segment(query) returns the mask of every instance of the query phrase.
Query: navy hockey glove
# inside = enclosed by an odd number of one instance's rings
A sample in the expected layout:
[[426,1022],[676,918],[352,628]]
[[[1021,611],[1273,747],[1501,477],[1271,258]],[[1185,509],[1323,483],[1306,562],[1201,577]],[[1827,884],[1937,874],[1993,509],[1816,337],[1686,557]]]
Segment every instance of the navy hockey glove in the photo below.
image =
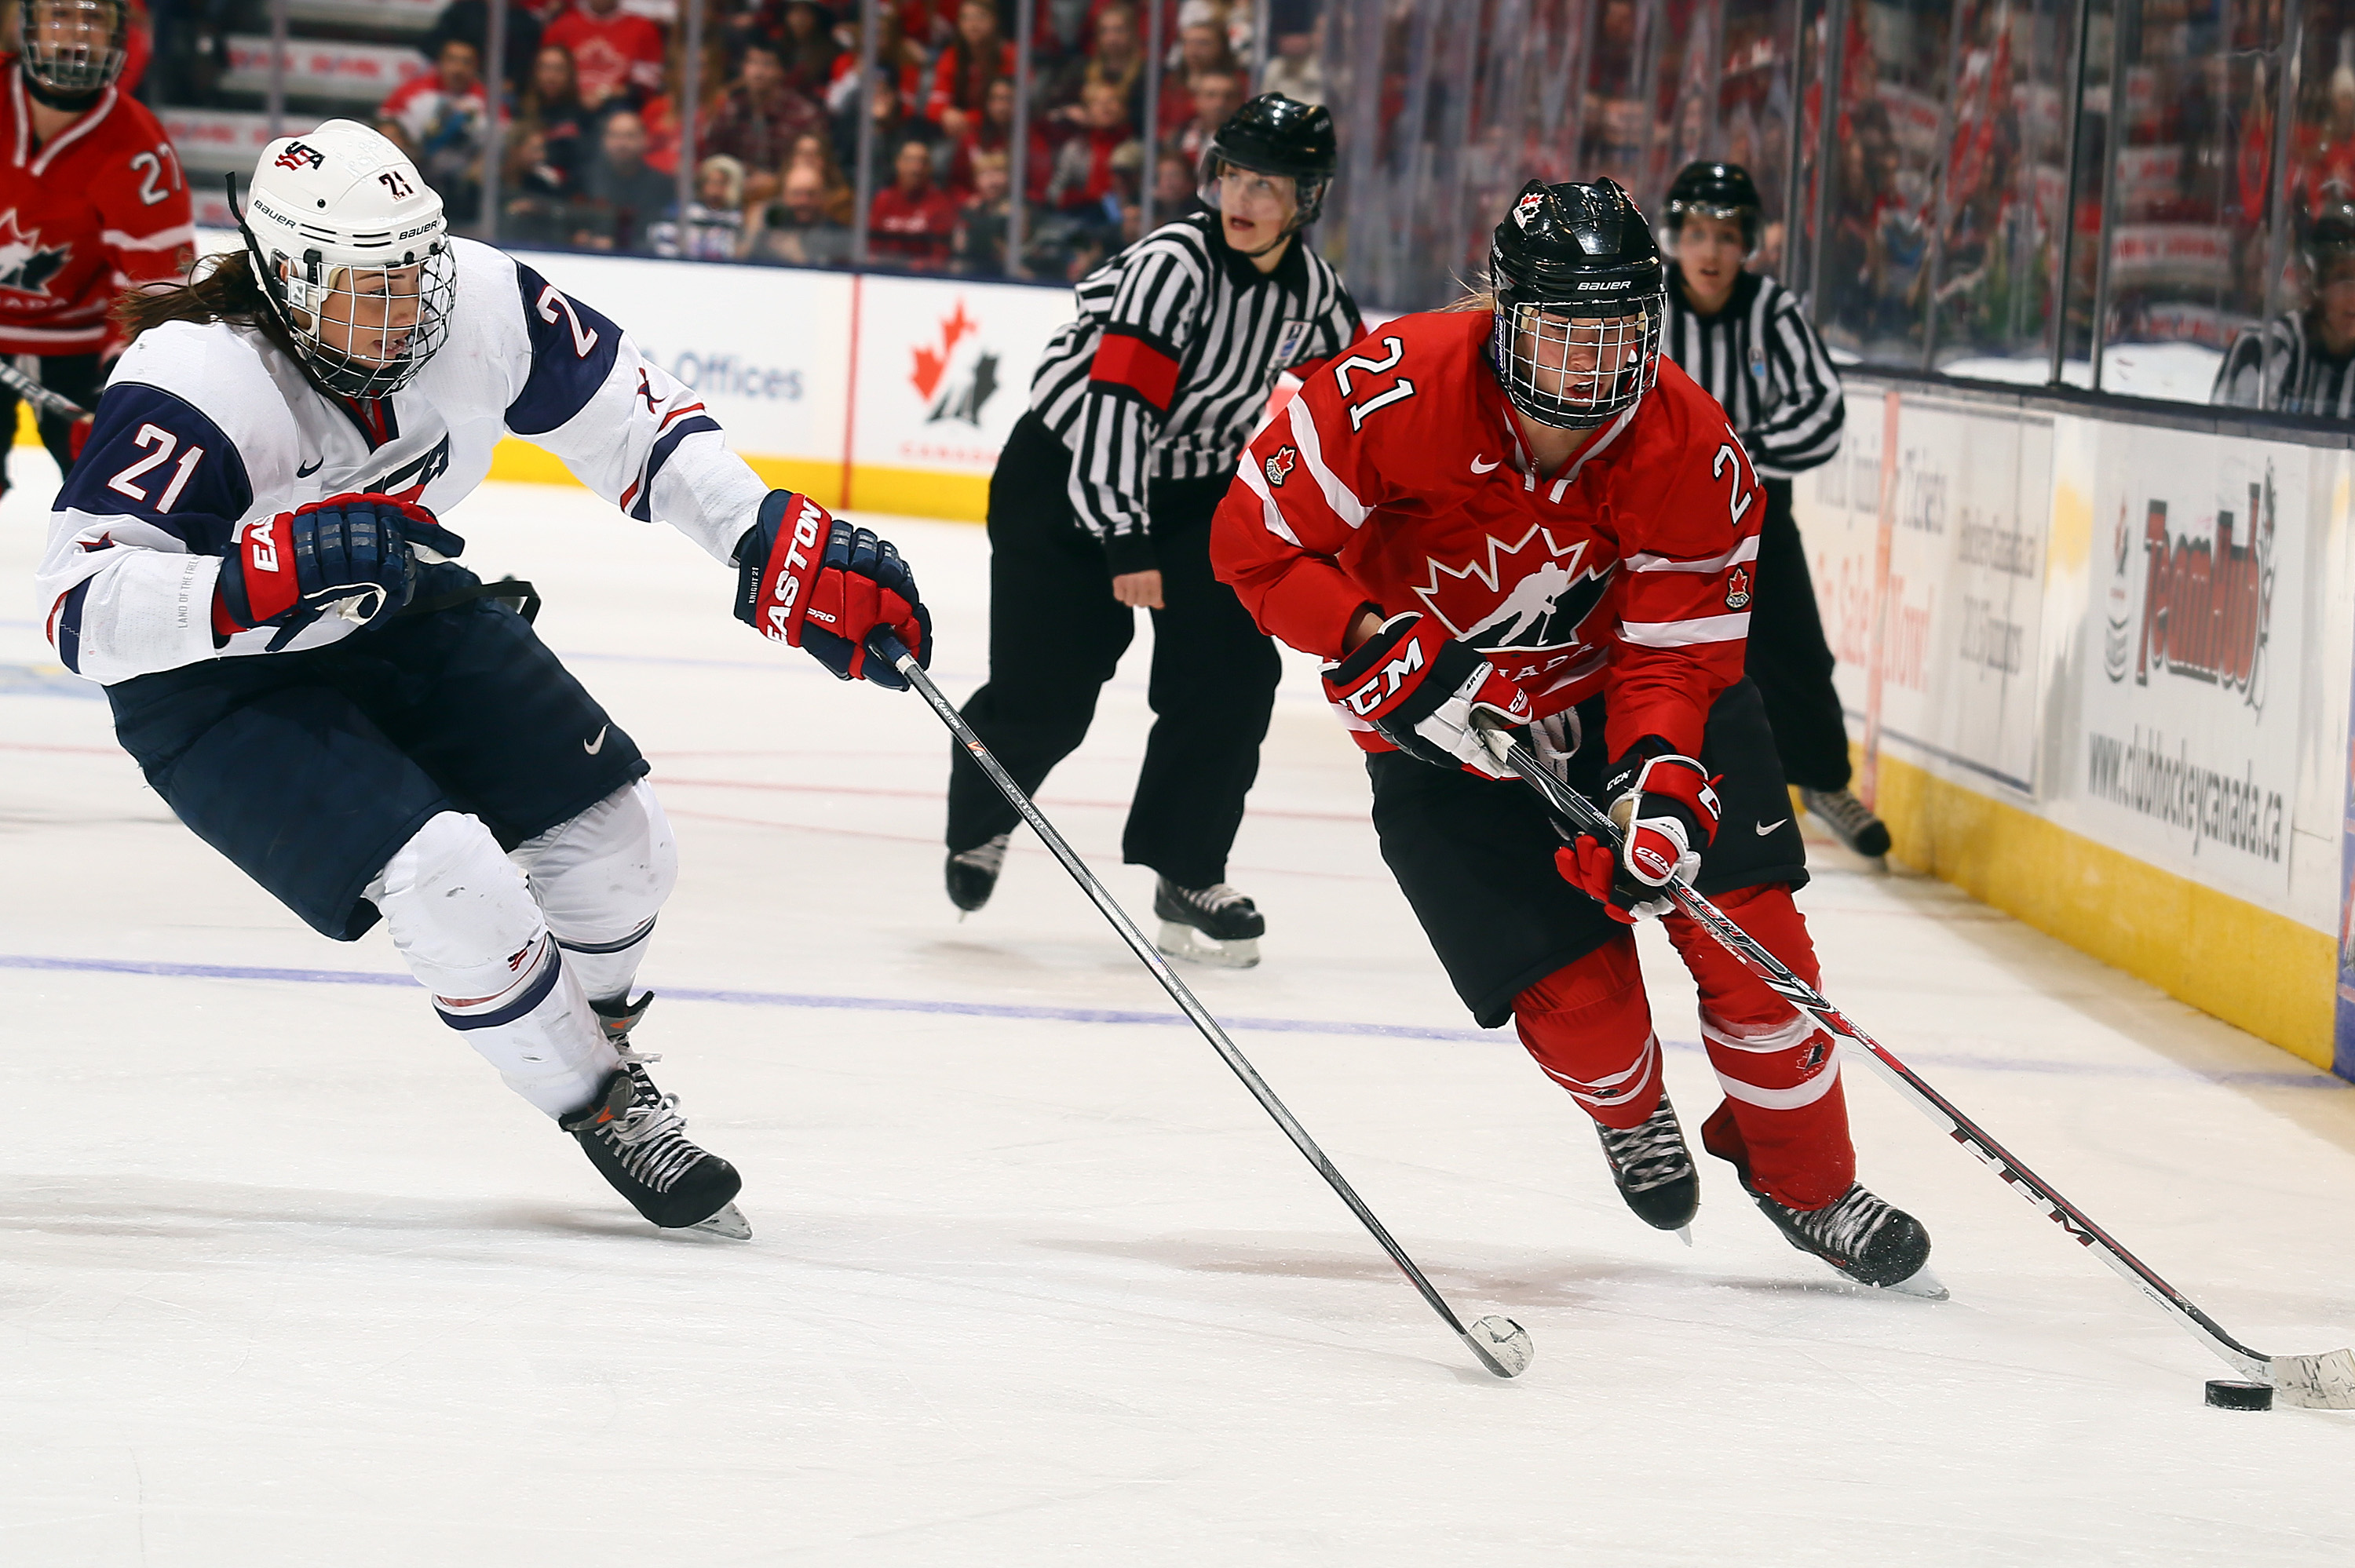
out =
[[1508,728],[1529,723],[1532,706],[1527,693],[1497,672],[1475,647],[1448,638],[1445,627],[1434,619],[1409,611],[1391,618],[1347,659],[1325,671],[1323,680],[1328,700],[1372,727],[1400,750],[1436,767],[1469,768],[1497,779],[1513,777],[1508,768],[1496,760],[1473,726],[1476,712],[1490,713]]
[[1558,870],[1568,880],[1604,906],[1611,916],[1627,923],[1666,913],[1674,906],[1661,892],[1675,876],[1690,882],[1699,870],[1700,853],[1714,838],[1721,809],[1711,780],[1698,761],[1674,752],[1666,741],[1648,736],[1636,744],[1604,778],[1603,794],[1611,800],[1609,813],[1623,833],[1618,853],[1586,833],[1555,853]]
[[887,630],[916,656],[920,667],[929,668],[932,649],[931,619],[909,568],[893,546],[868,531],[834,518],[808,496],[775,490],[763,501],[755,525],[743,535],[736,550],[740,578],[735,614],[765,636],[808,652],[843,680],[864,679],[890,689],[904,689],[907,683],[893,664],[868,654],[866,639],[876,630]]
[[415,546],[451,558],[464,551],[464,540],[439,524],[426,508],[383,494],[348,493],[240,525],[222,563],[213,606],[213,626],[218,640],[263,625],[281,628],[266,647],[275,652],[322,615],[336,612],[364,626],[381,620],[408,604],[415,585]]

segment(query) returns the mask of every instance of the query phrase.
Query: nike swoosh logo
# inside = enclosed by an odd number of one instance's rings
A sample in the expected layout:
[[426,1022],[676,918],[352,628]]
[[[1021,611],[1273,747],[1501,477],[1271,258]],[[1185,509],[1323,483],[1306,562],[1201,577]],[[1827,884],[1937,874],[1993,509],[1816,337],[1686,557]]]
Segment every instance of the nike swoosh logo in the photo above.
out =
[[324,460],[319,460],[314,461],[307,467],[297,466],[296,478],[304,478],[317,471],[323,465]]
[[593,740],[582,742],[584,752],[591,756],[599,755],[611,726],[607,725],[601,727]]
[[1791,820],[1786,817],[1769,823],[1758,824],[1755,829],[1756,836],[1766,836]]
[[1491,460],[1484,464],[1476,455],[1471,461],[1470,466],[1475,474],[1485,474],[1491,471],[1499,466],[1501,460]]

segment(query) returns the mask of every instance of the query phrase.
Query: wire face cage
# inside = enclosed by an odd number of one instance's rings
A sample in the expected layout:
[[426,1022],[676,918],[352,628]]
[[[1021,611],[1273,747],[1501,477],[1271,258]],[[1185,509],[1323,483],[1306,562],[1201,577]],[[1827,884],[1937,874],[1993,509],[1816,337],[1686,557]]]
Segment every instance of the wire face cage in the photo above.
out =
[[410,383],[448,338],[456,292],[456,268],[453,249],[446,239],[436,243],[421,260],[375,265],[327,265],[314,252],[302,262],[276,254],[263,277],[315,376],[330,390],[352,397],[384,397]]
[[17,45],[26,71],[34,81],[60,96],[80,97],[96,93],[116,79],[125,59],[125,13],[123,0],[27,0],[18,9]]
[[1580,429],[1603,425],[1636,404],[1657,381],[1665,301],[1654,295],[1621,302],[1633,308],[1613,314],[1595,313],[1595,307],[1555,302],[1499,302],[1493,318],[1491,355],[1513,405],[1532,418],[1555,428]]

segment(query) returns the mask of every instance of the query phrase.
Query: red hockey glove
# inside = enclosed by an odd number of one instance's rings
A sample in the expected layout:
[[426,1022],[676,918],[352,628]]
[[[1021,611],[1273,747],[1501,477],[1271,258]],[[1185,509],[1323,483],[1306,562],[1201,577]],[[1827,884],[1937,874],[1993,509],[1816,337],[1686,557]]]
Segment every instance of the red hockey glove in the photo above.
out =
[[415,589],[415,547],[422,546],[446,558],[462,553],[465,541],[439,524],[426,508],[383,494],[356,493],[338,495],[240,525],[223,561],[213,604],[213,630],[219,640],[265,624],[281,628],[266,647],[277,652],[324,614],[334,612],[368,626],[405,607]]
[[1452,768],[1460,766],[1501,779],[1514,775],[1488,751],[1473,724],[1476,712],[1491,713],[1507,727],[1529,724],[1532,710],[1528,694],[1497,671],[1475,647],[1451,639],[1437,620],[1409,611],[1389,619],[1367,641],[1337,665],[1327,667],[1322,679],[1328,700],[1368,724],[1400,750],[1434,766]]
[[1721,810],[1711,781],[1697,761],[1673,752],[1663,740],[1647,736],[1628,752],[1604,779],[1603,794],[1612,800],[1608,813],[1622,832],[1622,847],[1618,853],[1589,834],[1555,852],[1557,868],[1566,879],[1604,905],[1613,916],[1627,923],[1668,912],[1674,904],[1661,893],[1674,877],[1690,881],[1699,871],[1700,853],[1713,840]]
[[755,523],[738,544],[739,589],[735,615],[767,636],[809,652],[843,680],[864,679],[893,690],[907,684],[894,666],[868,653],[866,640],[874,630],[888,630],[916,656],[920,667],[930,667],[931,620],[907,565],[889,542],[836,518],[806,496],[777,490],[765,498]]

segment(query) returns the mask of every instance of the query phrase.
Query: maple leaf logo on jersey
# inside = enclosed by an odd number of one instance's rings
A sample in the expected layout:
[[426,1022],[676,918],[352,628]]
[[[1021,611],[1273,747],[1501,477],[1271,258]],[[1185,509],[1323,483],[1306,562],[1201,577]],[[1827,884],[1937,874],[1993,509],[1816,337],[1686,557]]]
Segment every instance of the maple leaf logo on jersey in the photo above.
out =
[[1747,568],[1736,567],[1729,577],[1724,602],[1729,609],[1740,610],[1748,605],[1752,597],[1750,592],[1751,576]]
[[1284,483],[1296,461],[1296,452],[1294,447],[1287,445],[1264,460],[1263,468],[1267,481],[1273,486],[1280,487]]
[[71,256],[71,244],[43,249],[38,228],[27,233],[19,229],[15,208],[0,216],[0,289],[46,295],[48,282],[63,269]]
[[1489,535],[1479,556],[1456,567],[1431,558],[1429,584],[1413,591],[1428,611],[1440,619],[1454,635],[1483,650],[1565,648],[1580,642],[1579,629],[1604,598],[1614,569],[1581,570],[1589,541],[1582,538],[1563,546],[1543,524],[1533,524],[1518,541],[1508,544]]

